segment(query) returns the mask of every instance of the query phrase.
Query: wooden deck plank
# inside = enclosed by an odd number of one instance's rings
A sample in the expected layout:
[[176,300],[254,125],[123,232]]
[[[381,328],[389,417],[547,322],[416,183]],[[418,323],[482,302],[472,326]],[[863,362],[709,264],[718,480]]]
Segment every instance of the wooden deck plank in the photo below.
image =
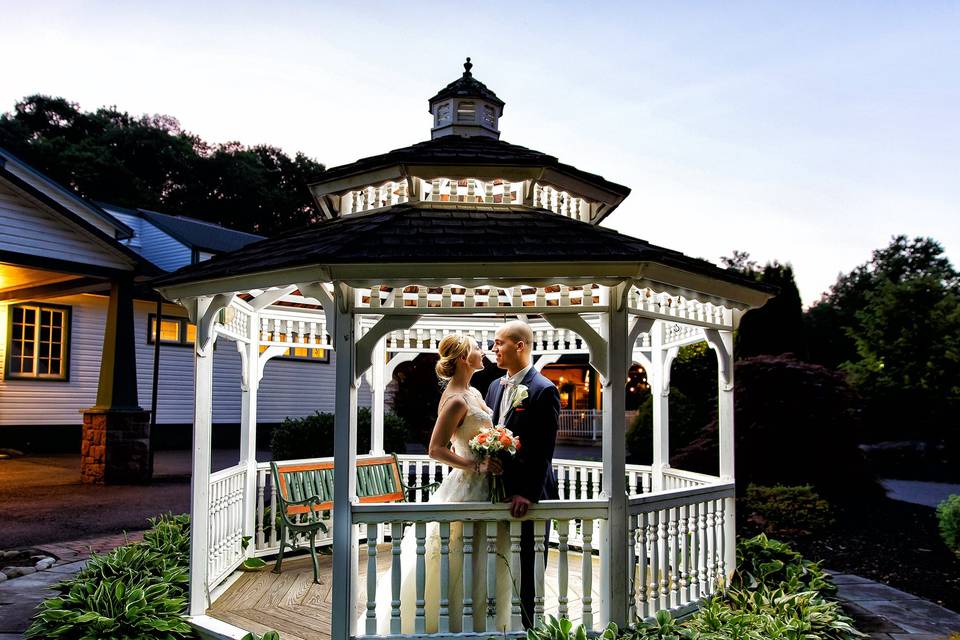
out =
[[[207,614],[239,627],[261,633],[271,629],[279,631],[283,640],[324,640],[328,638],[332,614],[330,601],[333,581],[331,557],[326,555],[319,558],[320,584],[313,584],[311,558],[307,555],[286,560],[281,575],[274,574],[267,568],[260,572],[243,575],[222,595]],[[581,565],[579,552],[571,551],[569,560],[568,617],[577,624],[582,618]],[[558,606],[558,553],[556,549],[550,549],[546,566],[545,611],[556,615]],[[362,546],[358,575],[359,592],[357,606],[357,616],[365,611],[366,553]],[[378,580],[390,580],[390,544],[380,544],[378,548]],[[594,617],[598,619],[600,598],[599,589],[599,558],[594,557],[593,603]]]

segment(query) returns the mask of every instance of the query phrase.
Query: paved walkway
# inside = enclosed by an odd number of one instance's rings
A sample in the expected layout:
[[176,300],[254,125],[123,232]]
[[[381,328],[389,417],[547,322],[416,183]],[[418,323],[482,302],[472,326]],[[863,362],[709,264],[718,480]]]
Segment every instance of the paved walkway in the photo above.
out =
[[48,570],[0,582],[0,640],[21,639],[23,633],[29,625],[37,605],[44,599],[56,593],[50,589],[56,583],[73,575],[84,567],[91,552],[105,553],[127,542],[142,540],[142,532],[127,534],[122,534],[32,547],[48,553],[58,558],[57,562]]
[[845,611],[854,618],[856,627],[868,635],[871,640],[947,640],[952,633],[960,633],[960,615],[931,602],[880,583],[854,575],[831,572],[838,587],[838,597]]
[[879,481],[887,491],[887,495],[890,499],[931,507],[936,507],[951,494],[960,495],[960,484],[905,480],[883,479]]

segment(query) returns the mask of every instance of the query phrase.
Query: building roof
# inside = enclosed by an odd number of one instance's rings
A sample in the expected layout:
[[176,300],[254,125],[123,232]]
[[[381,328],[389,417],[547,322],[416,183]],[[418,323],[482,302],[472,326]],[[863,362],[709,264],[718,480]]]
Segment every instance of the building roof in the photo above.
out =
[[179,215],[171,215],[143,209],[138,209],[142,217],[180,241],[194,248],[218,253],[234,251],[252,243],[263,240],[265,236],[230,229],[213,223]]
[[427,102],[431,105],[437,101],[455,97],[474,98],[481,98],[498,105],[501,112],[505,103],[491,90],[483,83],[473,77],[471,71],[472,65],[468,56],[464,65],[465,69],[461,77],[447,85]]
[[354,162],[329,169],[319,176],[317,182],[324,182],[399,164],[414,165],[476,165],[513,167],[544,167],[557,169],[587,182],[595,184],[624,197],[631,192],[628,187],[609,181],[599,175],[590,173],[560,162],[557,157],[497,139],[482,137],[443,136],[382,154],[363,158]]
[[144,209],[132,209],[101,202],[101,206],[108,211],[112,210],[144,219],[177,240],[191,248],[218,253],[233,251],[249,244],[264,239],[264,236],[234,230],[209,222],[181,215],[172,215]]
[[318,223],[305,230],[286,233],[182,269],[153,281],[153,286],[165,286],[310,265],[376,263],[560,262],[604,262],[653,261],[755,289],[768,290],[752,280],[714,265],[609,229],[567,218],[545,210],[516,205],[455,205],[435,203],[404,204]]

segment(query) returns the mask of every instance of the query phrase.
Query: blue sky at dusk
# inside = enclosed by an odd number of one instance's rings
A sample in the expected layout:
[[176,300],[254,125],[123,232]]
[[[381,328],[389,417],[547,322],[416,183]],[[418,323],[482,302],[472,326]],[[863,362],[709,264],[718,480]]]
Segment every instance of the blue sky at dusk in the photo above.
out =
[[0,111],[10,111],[17,100],[34,92],[62,96],[90,109],[109,104],[133,112],[175,115],[185,128],[212,142],[270,143],[332,166],[429,138],[428,98],[462,72],[463,57],[472,56],[475,75],[507,102],[501,125],[504,140],[558,156],[561,160],[630,186],[634,192],[604,225],[713,262],[739,248],[761,262],[776,259],[794,264],[803,302],[810,304],[843,272],[866,260],[894,234],[929,235],[941,242],[956,265],[960,258],[960,3],[584,3],[377,3],[272,2],[268,3],[42,3],[6,3],[0,34],[6,59],[0,77]]

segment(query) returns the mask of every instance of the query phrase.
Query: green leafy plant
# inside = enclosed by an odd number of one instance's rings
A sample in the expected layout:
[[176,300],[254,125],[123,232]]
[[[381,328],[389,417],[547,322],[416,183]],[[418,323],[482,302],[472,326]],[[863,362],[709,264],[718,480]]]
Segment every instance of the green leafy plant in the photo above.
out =
[[733,575],[731,587],[735,589],[752,589],[762,586],[785,589],[789,592],[814,591],[823,596],[834,596],[837,588],[818,563],[807,560],[784,543],[769,539],[764,533],[756,537],[740,541],[737,547],[737,568]]
[[[558,619],[551,615],[547,615],[545,620],[541,621],[537,626],[527,631],[527,640],[587,640],[587,633],[585,627],[581,624],[574,627],[572,622],[565,618]],[[601,640],[616,640],[620,635],[618,627],[615,623],[610,623],[604,631],[597,637]]]
[[940,503],[937,508],[937,513],[939,524],[939,528],[941,536],[947,546],[958,555],[960,555],[960,495],[950,495],[947,499]]
[[280,640],[280,636],[278,632],[274,631],[269,631],[262,635],[262,636],[255,633],[251,632],[245,635],[241,640]]
[[149,520],[152,526],[142,542],[125,545],[103,555],[92,555],[85,568],[68,580],[55,585],[60,594],[42,602],[25,634],[26,638],[59,638],[74,640],[158,638],[168,640],[193,637],[192,629],[182,617],[187,603],[189,552],[189,517],[167,515]]
[[830,505],[817,494],[811,485],[791,486],[762,486],[751,483],[747,488],[745,496],[741,500],[743,513],[747,514],[747,522],[767,535],[807,535],[825,530],[834,522]]
[[[258,571],[266,566],[266,562],[257,557],[246,557],[240,566],[245,571]],[[243,536],[241,539],[241,545],[243,552],[249,547],[249,543],[252,537],[250,536]]]

